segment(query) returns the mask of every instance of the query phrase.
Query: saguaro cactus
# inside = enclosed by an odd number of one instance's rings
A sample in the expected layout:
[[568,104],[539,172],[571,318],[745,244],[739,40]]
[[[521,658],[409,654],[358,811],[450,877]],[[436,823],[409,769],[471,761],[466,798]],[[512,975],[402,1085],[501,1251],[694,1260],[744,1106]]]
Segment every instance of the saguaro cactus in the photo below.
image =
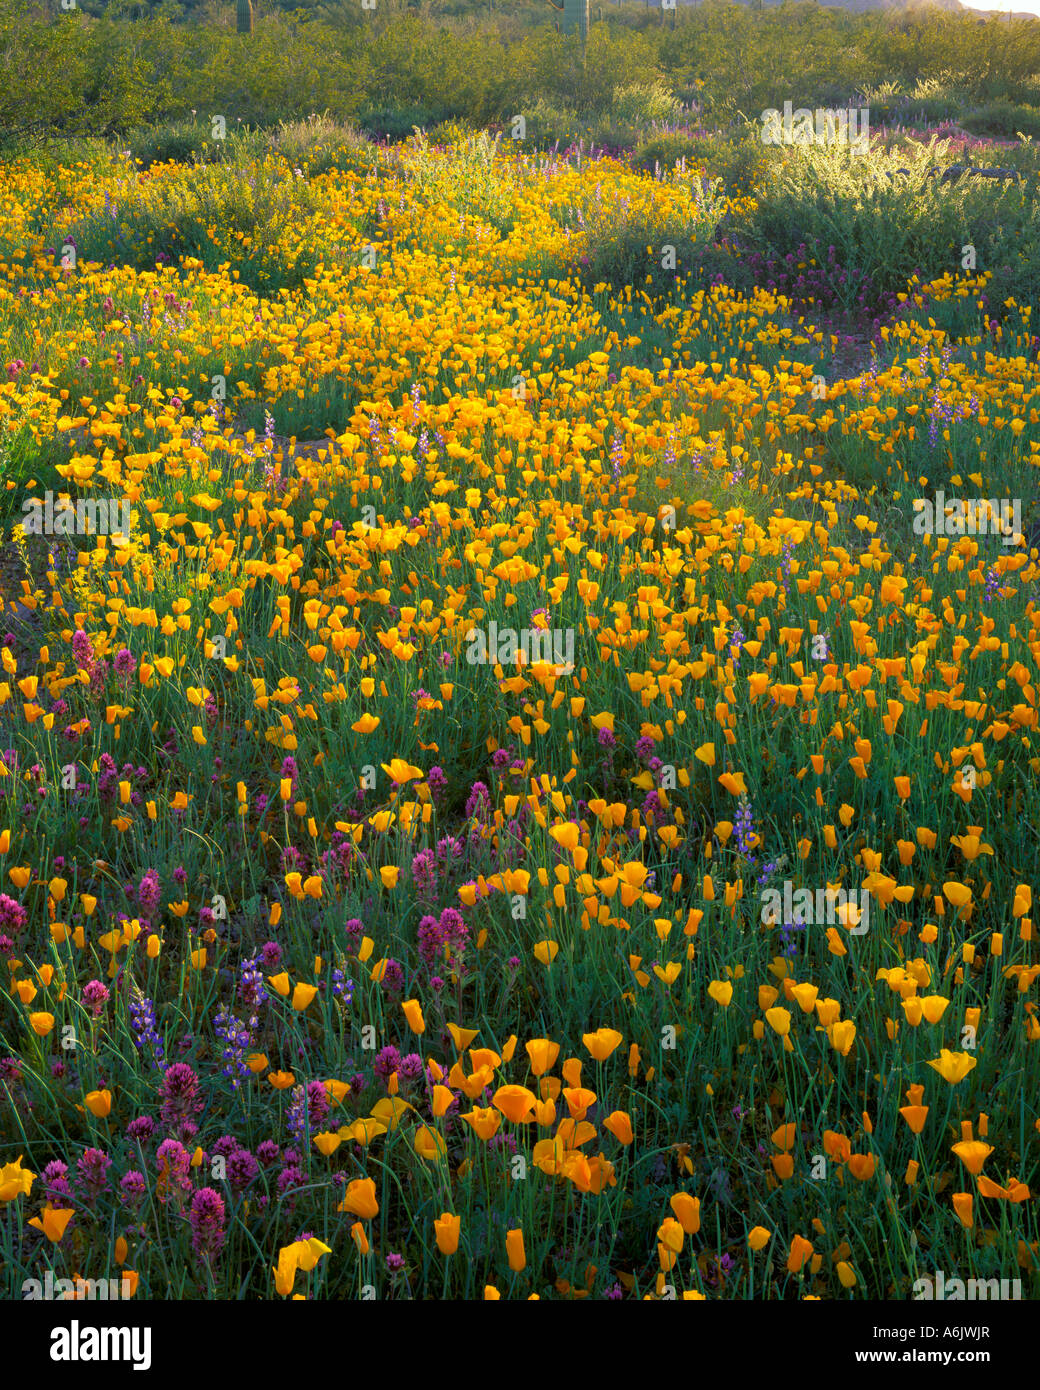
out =
[[562,5],[556,4],[554,0],[548,0],[552,7],[563,14],[562,29],[564,33],[579,33],[583,44],[587,41],[590,15],[589,0],[564,0]]
[[253,30],[253,15],[252,0],[237,0],[237,31],[241,34],[251,34]]
[[566,33],[579,32],[583,43],[587,40],[589,24],[589,0],[564,0],[563,13],[563,31]]

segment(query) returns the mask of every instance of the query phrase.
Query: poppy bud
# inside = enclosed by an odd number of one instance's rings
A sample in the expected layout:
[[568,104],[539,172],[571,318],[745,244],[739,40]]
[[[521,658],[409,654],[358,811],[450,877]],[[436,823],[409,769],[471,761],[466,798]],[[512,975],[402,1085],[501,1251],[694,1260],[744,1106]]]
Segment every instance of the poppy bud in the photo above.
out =
[[506,1233],[506,1250],[510,1269],[515,1273],[521,1272],[526,1267],[526,1259],[522,1229],[517,1228]]
[[440,1252],[446,1256],[454,1255],[457,1251],[460,1236],[461,1218],[445,1211],[439,1218],[435,1218],[434,1225],[437,1245]]

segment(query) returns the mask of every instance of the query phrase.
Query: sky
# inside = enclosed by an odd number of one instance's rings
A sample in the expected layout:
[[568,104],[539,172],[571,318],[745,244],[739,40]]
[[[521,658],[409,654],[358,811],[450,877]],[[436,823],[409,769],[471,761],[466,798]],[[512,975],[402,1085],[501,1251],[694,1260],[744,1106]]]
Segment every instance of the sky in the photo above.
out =
[[[1006,15],[1008,11],[1008,5],[993,4],[993,0],[961,0],[961,4],[965,7],[976,11],[989,11]],[[1040,15],[1040,0],[1012,0],[1011,9],[1016,14],[1023,14]]]

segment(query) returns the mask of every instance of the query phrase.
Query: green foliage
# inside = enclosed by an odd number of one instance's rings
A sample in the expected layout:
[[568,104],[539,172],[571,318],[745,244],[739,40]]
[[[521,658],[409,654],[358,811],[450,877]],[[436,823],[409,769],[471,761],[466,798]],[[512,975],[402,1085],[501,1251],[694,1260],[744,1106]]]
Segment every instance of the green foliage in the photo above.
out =
[[681,161],[693,166],[708,168],[721,179],[729,192],[744,194],[749,193],[766,166],[764,147],[753,131],[742,130],[729,135],[692,134],[678,132],[665,132],[644,137],[634,149],[632,158],[635,166],[652,173],[657,166],[663,171],[670,171]]
[[406,154],[406,166],[422,197],[431,205],[448,204],[464,215],[478,218],[505,234],[515,225],[513,190],[496,159],[500,142],[485,132],[464,135],[449,149],[447,157],[433,157],[427,136],[418,131]]
[[359,117],[359,124],[362,130],[375,139],[397,142],[407,139],[415,129],[424,129],[444,119],[429,107],[417,104],[399,106],[390,105],[363,111]]
[[534,148],[544,150],[552,149],[557,144],[564,149],[577,144],[580,139],[590,139],[590,125],[575,110],[556,106],[544,97],[535,101],[522,103],[522,107],[526,125],[526,140]]
[[961,121],[963,102],[951,97],[930,97],[919,99],[911,97],[900,103],[888,103],[889,110],[886,115],[881,106],[871,106],[872,122],[888,120],[922,127],[946,122]]
[[147,188],[132,184],[109,210],[102,209],[72,227],[80,261],[124,264],[139,270],[152,269],[160,256],[172,261],[196,256],[210,272],[228,260],[241,281],[263,296],[298,287],[313,273],[320,257],[318,232],[300,234],[316,207],[315,191],[310,181],[296,178],[281,161],[267,159],[242,165],[202,165],[189,185],[180,180],[166,180]]
[[717,126],[791,99],[803,105],[871,104],[876,123],[973,119],[967,128],[1014,138],[1017,129],[1032,133],[1040,100],[1040,24],[922,10],[908,14],[858,14],[801,0],[755,11],[727,0],[680,7],[673,26],[641,3],[608,4],[583,43],[579,33],[556,32],[554,12],[543,1],[519,0],[507,10],[443,0],[436,10],[385,0],[368,15],[347,0],[303,4],[268,0],[251,31],[238,33],[230,5],[183,3],[166,11],[149,0],[107,5],[84,0],[70,13],[0,0],[0,129],[17,136],[38,128],[100,135],[186,119],[190,110],[266,127],[324,110],[340,121],[366,113],[366,127],[379,137],[406,138],[412,127],[460,117],[484,127],[543,104],[565,115],[608,121],[616,131],[675,121],[677,103],[695,103],[699,122]]
[[180,163],[211,163],[237,160],[260,153],[263,146],[263,137],[257,132],[233,130],[223,139],[213,139],[212,127],[206,122],[190,119],[164,123],[153,127],[146,126],[130,133],[125,142],[133,158],[146,168],[154,164],[172,161]]
[[795,147],[778,153],[744,229],[750,243],[768,256],[780,258],[804,245],[807,258],[824,267],[831,245],[837,250],[833,271],[826,272],[834,298],[846,311],[855,308],[863,292],[901,292],[915,272],[927,279],[960,271],[963,246],[974,245],[980,271],[1014,266],[1023,269],[1038,238],[1035,202],[1022,186],[968,177],[946,184],[929,171],[952,162],[947,141],[924,144],[912,142],[895,151],[874,150],[858,157],[843,146]]
[[32,483],[41,491],[51,490],[58,491],[65,485],[56,465],[67,463],[69,450],[60,440],[50,440],[43,446],[34,438],[29,420],[7,419],[0,431],[0,476],[5,486],[0,492],[0,526],[22,522],[23,515],[16,506]]
[[326,112],[300,120],[282,122],[269,138],[268,147],[294,168],[298,168],[308,175],[326,173],[333,169],[352,169],[358,172],[366,172],[375,165],[376,150],[360,129],[352,124],[337,121]]
[[66,128],[71,124],[91,76],[92,56],[81,42],[84,25],[80,20],[67,16],[60,21],[45,23],[39,11],[34,13],[19,0],[0,0],[0,130],[7,139],[47,128]]
[[1016,105],[1010,102],[993,102],[963,116],[960,120],[961,127],[974,134],[1012,140],[1021,134],[1033,139],[1040,137],[1040,108]]
[[[716,185],[693,172],[685,182],[689,193],[682,214],[664,217],[650,198],[641,201],[624,199],[620,203],[608,204],[591,194],[579,203],[560,210],[558,217],[578,235],[573,253],[576,273],[590,288],[605,282],[616,287],[631,286],[635,291],[666,292],[674,289],[677,271],[684,272],[702,257],[703,248],[711,243],[723,215]],[[665,266],[666,247],[674,251],[674,267]]]
[[649,84],[634,83],[617,89],[614,93],[610,111],[618,124],[647,127],[655,123],[673,120],[678,116],[679,103],[660,80]]

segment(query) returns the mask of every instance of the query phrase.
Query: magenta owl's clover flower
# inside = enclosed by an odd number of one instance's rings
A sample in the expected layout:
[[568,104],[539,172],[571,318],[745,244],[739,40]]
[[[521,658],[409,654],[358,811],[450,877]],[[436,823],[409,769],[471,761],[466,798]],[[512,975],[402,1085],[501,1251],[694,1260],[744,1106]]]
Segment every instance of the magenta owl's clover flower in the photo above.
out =
[[241,1191],[248,1187],[260,1170],[260,1166],[257,1160],[248,1150],[238,1148],[227,1158],[227,1179],[233,1190]]
[[399,962],[392,958],[386,960],[380,983],[386,993],[393,995],[402,993],[404,988],[404,972]]
[[160,1199],[165,1201],[170,1188],[176,1188],[182,1191],[189,1191],[191,1186],[189,1174],[191,1157],[184,1145],[175,1139],[166,1139],[159,1147],[156,1154],[156,1163],[165,1192]]
[[139,1170],[129,1170],[120,1181],[120,1186],[123,1202],[132,1208],[137,1206],[147,1194],[147,1181]]
[[67,1177],[68,1169],[67,1165],[59,1160],[53,1160],[44,1167],[41,1178],[44,1191],[49,1201],[60,1203],[72,1197],[72,1189]]
[[419,956],[428,969],[432,967],[442,953],[444,942],[444,938],[437,919],[431,915],[427,914],[420,919],[417,934]]
[[391,1075],[399,1070],[401,1063],[401,1056],[397,1048],[391,1044],[381,1050],[377,1055],[374,1062],[374,1070],[377,1077],[385,1084]]
[[411,868],[412,877],[419,900],[424,903],[431,903],[435,900],[437,892],[437,866],[435,854],[431,849],[424,849],[413,858]]
[[124,647],[117,652],[113,661],[113,666],[116,673],[125,678],[129,677],[136,673],[137,666],[136,659],[131,651]]
[[88,634],[81,629],[77,629],[73,634],[72,643],[72,651],[80,669],[89,667],[94,657],[93,645]]
[[466,803],[465,812],[467,819],[474,818],[481,820],[486,819],[491,809],[491,802],[489,790],[483,782],[477,781],[472,784],[471,791]]
[[193,1195],[189,1212],[189,1220],[192,1231],[192,1250],[203,1260],[210,1261],[220,1254],[224,1244],[225,1203],[220,1195],[212,1188],[207,1186],[202,1188]]
[[282,1196],[292,1188],[303,1186],[307,1182],[306,1175],[298,1165],[290,1164],[282,1169],[276,1181],[277,1192]]
[[447,778],[442,768],[436,765],[429,770],[427,781],[431,795],[435,802],[439,801],[443,794],[447,785]]
[[160,1121],[168,1131],[183,1129],[193,1116],[203,1108],[203,1100],[198,1096],[199,1081],[193,1069],[187,1063],[174,1063],[165,1071],[161,1098]]
[[150,868],[143,876],[136,890],[137,902],[140,916],[150,923],[157,912],[161,901],[161,889],[158,873],[154,868]]
[[423,1077],[425,1073],[424,1065],[421,1057],[416,1053],[410,1053],[403,1056],[397,1069],[399,1078],[405,1084],[413,1083]]
[[283,873],[298,872],[302,874],[307,872],[307,860],[304,854],[294,846],[290,844],[282,850],[280,858],[281,869]]
[[87,1148],[76,1164],[78,1175],[86,1190],[89,1202],[93,1203],[108,1187],[107,1171],[112,1165],[112,1161],[102,1150],[95,1148]]
[[642,736],[636,742],[635,747],[635,751],[637,758],[644,762],[652,758],[656,744],[654,739],[649,736]]
[[15,900],[6,894],[0,893],[0,930],[9,931],[16,936],[25,926],[27,919],[26,910]]
[[262,1167],[267,1168],[279,1162],[281,1155],[280,1147],[274,1140],[264,1140],[257,1146],[256,1157]]
[[110,997],[110,990],[100,980],[91,980],[83,988],[81,999],[90,1016],[96,1019],[100,1017]]

